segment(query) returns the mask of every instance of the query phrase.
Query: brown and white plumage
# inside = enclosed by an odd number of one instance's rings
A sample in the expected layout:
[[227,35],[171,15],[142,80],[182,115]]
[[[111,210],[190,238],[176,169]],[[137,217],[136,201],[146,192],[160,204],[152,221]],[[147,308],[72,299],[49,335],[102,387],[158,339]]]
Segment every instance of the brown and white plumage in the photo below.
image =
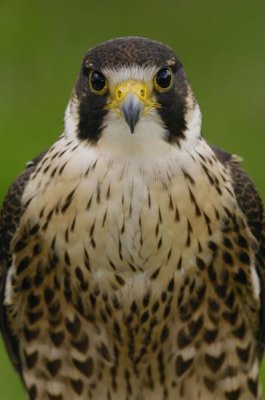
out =
[[66,112],[65,132],[48,152],[36,159],[11,187],[0,215],[0,246],[1,329],[12,359],[21,375],[30,399],[131,399],[136,400],[155,399],[262,399],[258,378],[264,336],[263,291],[265,225],[262,204],[253,184],[242,170],[236,157],[207,144],[200,134],[200,111],[187,80],[182,66],[171,49],[159,43],[140,38],[123,38],[108,42],[89,51],[85,57],[77,84]]

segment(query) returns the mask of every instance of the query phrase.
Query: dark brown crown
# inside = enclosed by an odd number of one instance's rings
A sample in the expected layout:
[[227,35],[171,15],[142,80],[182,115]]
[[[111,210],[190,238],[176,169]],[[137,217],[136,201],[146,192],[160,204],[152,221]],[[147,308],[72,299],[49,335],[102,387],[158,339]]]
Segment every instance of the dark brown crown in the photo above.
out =
[[181,65],[172,49],[162,43],[145,38],[139,37],[124,37],[107,41],[100,45],[88,51],[85,56],[83,65],[89,68],[100,70],[103,68],[113,68],[115,69],[124,66],[135,64],[142,66],[152,65],[161,67],[166,65],[170,62],[176,63],[178,68]]

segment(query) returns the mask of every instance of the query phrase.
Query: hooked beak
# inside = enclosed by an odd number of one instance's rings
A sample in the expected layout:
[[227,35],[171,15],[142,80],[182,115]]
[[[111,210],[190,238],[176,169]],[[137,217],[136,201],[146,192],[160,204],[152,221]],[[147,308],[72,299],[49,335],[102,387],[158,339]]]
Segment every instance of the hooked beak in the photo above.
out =
[[134,80],[128,80],[118,84],[114,89],[111,95],[112,99],[108,105],[107,103],[106,109],[112,109],[116,110],[119,114],[123,114],[124,118],[130,129],[131,133],[134,133],[135,128],[141,117],[144,114],[151,108],[158,108],[159,104],[152,100],[150,96],[150,90],[146,84],[142,82]]
[[140,114],[141,111],[143,107],[142,103],[140,103],[138,99],[135,95],[129,94],[131,95],[127,95],[126,99],[123,103],[121,109],[124,115],[126,121],[130,128],[131,133],[135,133],[134,132],[135,127],[139,120]]

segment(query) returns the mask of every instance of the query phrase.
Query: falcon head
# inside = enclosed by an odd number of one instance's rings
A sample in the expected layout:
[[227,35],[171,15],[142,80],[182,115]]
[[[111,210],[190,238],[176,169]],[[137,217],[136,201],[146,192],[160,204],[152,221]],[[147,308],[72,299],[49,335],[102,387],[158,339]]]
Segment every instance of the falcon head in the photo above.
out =
[[201,116],[199,108],[188,81],[182,65],[171,48],[159,42],[139,37],[125,37],[108,41],[88,51],[85,55],[77,82],[66,111],[65,120],[65,134],[69,136],[77,136],[79,140],[89,141],[93,145],[106,140],[119,142],[125,140],[127,146],[135,140],[141,140],[145,141],[157,139],[171,144],[176,143],[179,147],[183,143],[200,136]]

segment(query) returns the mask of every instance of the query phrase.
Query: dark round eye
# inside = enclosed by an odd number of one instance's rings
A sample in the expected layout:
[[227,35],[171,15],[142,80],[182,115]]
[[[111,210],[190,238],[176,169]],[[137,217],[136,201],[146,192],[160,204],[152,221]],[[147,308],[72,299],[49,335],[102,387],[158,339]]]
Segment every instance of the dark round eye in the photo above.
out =
[[92,71],[90,77],[90,83],[93,90],[97,92],[103,92],[105,88],[106,90],[107,85],[107,81],[103,74],[100,72],[96,71]]
[[155,82],[157,89],[166,89],[170,87],[172,80],[172,74],[171,70],[167,68],[162,68],[164,69],[159,70],[155,78]]

